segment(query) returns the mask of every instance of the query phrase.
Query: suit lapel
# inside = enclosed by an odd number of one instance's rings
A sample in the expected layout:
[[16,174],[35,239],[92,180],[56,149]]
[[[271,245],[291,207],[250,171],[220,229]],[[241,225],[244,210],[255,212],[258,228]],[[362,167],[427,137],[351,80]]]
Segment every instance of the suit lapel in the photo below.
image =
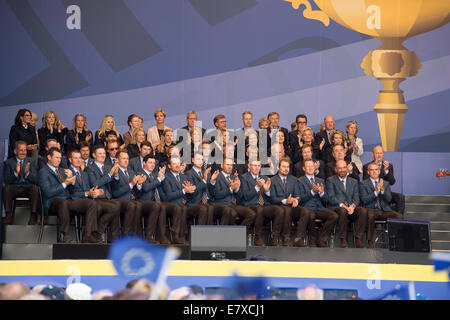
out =
[[[345,190],[343,185],[339,176],[336,175],[336,179],[338,186],[339,189],[345,194],[346,194],[346,190]],[[347,184],[347,180],[346,183]],[[346,186],[347,189],[347,185]]]

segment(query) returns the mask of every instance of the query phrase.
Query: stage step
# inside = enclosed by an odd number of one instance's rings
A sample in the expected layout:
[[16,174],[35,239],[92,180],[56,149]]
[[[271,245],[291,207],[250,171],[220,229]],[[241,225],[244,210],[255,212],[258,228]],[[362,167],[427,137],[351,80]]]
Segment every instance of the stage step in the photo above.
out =
[[445,222],[450,221],[450,213],[434,212],[419,212],[409,211],[405,211],[404,219],[409,220],[435,221],[438,222],[443,221]]
[[450,250],[450,240],[432,240],[432,250]]
[[439,240],[443,240],[450,241],[450,231],[440,231],[432,230],[431,233],[431,239],[432,241]]
[[437,212],[444,213],[448,215],[450,215],[450,204],[429,203],[406,203],[405,207],[405,211],[408,212],[412,211],[415,212]]
[[53,256],[52,244],[3,244],[3,248],[2,259],[5,260],[52,260]]
[[[3,243],[12,244],[37,244],[40,230],[40,226],[34,225],[35,226],[21,225],[8,225],[4,227],[4,233],[3,231],[4,239]],[[58,243],[57,233],[59,228],[55,225],[45,225],[44,228],[41,243],[44,244],[49,244]],[[76,242],[76,231],[75,226],[70,225],[69,230],[69,234],[72,240]]]
[[430,229],[434,231],[434,230],[438,231],[439,230],[446,231],[450,231],[450,221],[430,221]]
[[405,195],[405,200],[407,204],[410,203],[425,203],[446,204],[450,204],[450,196],[443,196],[445,195],[440,196],[414,195]]

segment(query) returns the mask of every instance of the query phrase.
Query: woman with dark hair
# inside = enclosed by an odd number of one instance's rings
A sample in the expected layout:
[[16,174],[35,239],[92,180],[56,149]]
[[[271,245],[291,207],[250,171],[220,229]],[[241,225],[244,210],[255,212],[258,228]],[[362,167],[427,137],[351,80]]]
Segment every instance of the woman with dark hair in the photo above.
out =
[[15,156],[13,151],[16,141],[25,141],[27,144],[27,154],[30,158],[32,155],[32,150],[38,150],[38,141],[36,135],[36,131],[35,127],[30,124],[32,118],[32,114],[30,110],[26,109],[20,109],[17,114],[15,118],[14,125],[10,128],[9,139],[8,158]]
[[40,150],[39,154],[44,157],[46,156],[46,151],[45,147],[48,139],[56,139],[62,148],[64,145],[65,136],[68,131],[67,127],[63,125],[61,121],[58,118],[57,114],[53,111],[47,111],[44,115],[42,119],[42,127],[38,131]]
[[81,114],[77,114],[73,120],[73,125],[71,130],[67,132],[66,139],[66,152],[68,153],[74,149],[80,149],[79,143],[83,141],[87,142],[91,148],[93,140],[93,136],[91,131],[87,129],[87,124],[86,117]]
[[[127,123],[129,127],[130,128],[128,132],[124,133],[123,138],[126,147],[130,144],[136,144],[136,140],[134,139],[135,133],[138,129],[142,128],[143,120],[144,119],[135,114],[131,114],[128,118]],[[146,133],[145,136],[146,138]]]

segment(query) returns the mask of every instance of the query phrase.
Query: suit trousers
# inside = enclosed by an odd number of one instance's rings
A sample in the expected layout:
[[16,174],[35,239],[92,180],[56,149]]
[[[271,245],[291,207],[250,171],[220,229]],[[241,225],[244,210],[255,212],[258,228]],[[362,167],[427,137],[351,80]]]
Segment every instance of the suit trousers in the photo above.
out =
[[269,205],[265,206],[257,205],[249,207],[256,213],[255,222],[255,234],[258,236],[262,236],[263,225],[265,219],[273,220],[273,225],[272,230],[274,238],[281,234],[284,218],[284,209],[280,206]]
[[283,232],[283,236],[290,236],[291,222],[298,220],[297,227],[295,234],[295,238],[306,238],[307,229],[310,218],[310,213],[306,210],[302,210],[301,206],[293,207],[287,205],[283,205],[284,212],[285,216],[284,215]]
[[40,207],[39,188],[36,184],[29,187],[19,187],[17,188],[11,185],[4,185],[2,192],[3,197],[3,201],[5,208],[6,214],[12,214],[13,209],[12,206],[13,200],[19,197],[28,197],[31,202],[31,212],[36,213],[40,211]]
[[125,200],[113,199],[120,204],[120,209],[121,217],[123,217],[122,223],[123,231],[122,235],[136,234],[136,229],[137,221],[140,217],[140,213],[137,209],[137,202],[133,200]]
[[335,225],[338,220],[338,214],[332,210],[324,208],[320,210],[318,209],[313,210],[308,208],[303,207],[302,210],[306,212],[309,216],[309,231],[310,237],[309,241],[316,243],[317,237],[315,230],[315,220],[318,219],[322,220],[322,228],[320,232],[319,239],[321,241],[325,241],[329,240],[332,231]]
[[390,205],[392,209],[393,206],[394,211],[399,213],[404,214],[405,208],[405,197],[403,194],[394,192],[391,192],[392,198]]
[[97,214],[98,226],[97,231],[102,234],[105,232],[107,226],[110,225],[111,237],[111,243],[120,237],[120,204],[114,200],[102,199],[96,199],[97,207]]
[[212,225],[214,222],[214,218],[220,218],[220,225],[231,225],[232,223],[232,215],[233,211],[231,207],[226,205],[220,204],[215,204],[213,207],[213,212]]
[[339,228],[338,235],[340,239],[346,239],[347,235],[348,221],[352,221],[352,222],[356,223],[355,238],[358,239],[363,240],[363,234],[366,229],[367,225],[367,218],[368,220],[367,210],[361,207],[357,207],[352,215],[349,215],[347,209],[340,207],[336,207],[335,211],[339,216]]
[[136,226],[136,234],[140,235],[141,225],[141,218],[144,217],[145,221],[145,237],[150,237],[155,235],[157,226],[160,216],[161,206],[159,202],[153,201],[137,201],[137,209],[139,213]]
[[255,221],[256,213],[251,208],[239,205],[233,204],[231,205],[232,211],[231,225],[235,225],[236,223],[236,219],[242,220],[241,225],[245,225],[248,230],[254,222]]
[[60,221],[60,231],[64,234],[69,233],[70,219],[71,214],[78,213],[85,213],[86,224],[85,227],[85,234],[91,234],[91,232],[97,230],[97,209],[96,202],[91,199],[62,199],[56,198],[51,201],[49,212],[52,213],[57,213]]
[[368,241],[372,241],[374,240],[375,220],[379,219],[380,220],[385,220],[388,218],[399,218],[399,219],[403,218],[403,214],[393,211],[386,211],[370,209],[366,209],[367,213],[367,237]]
[[166,238],[166,217],[169,216],[172,218],[172,231],[176,236],[180,237],[184,234],[186,222],[186,211],[183,205],[174,203],[164,202],[160,202],[161,209],[159,221],[158,225],[160,237]]

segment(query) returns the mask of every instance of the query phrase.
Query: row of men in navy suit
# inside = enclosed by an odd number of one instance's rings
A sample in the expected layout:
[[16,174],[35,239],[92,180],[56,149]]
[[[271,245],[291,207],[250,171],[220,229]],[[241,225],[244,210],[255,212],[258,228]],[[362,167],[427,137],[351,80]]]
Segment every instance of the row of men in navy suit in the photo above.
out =
[[[240,177],[232,174],[234,160],[225,158],[220,170],[211,171],[211,165],[205,168],[202,155],[198,154],[193,157],[193,167],[182,175],[180,158],[170,158],[167,173],[164,167],[159,170],[153,157],[149,156],[139,160],[142,170],[129,168],[128,153],[119,151],[114,166],[105,165],[106,152],[103,146],[95,147],[93,154],[94,160],[83,170],[81,154],[78,150],[69,154],[70,169],[60,169],[61,153],[56,147],[48,150],[47,165],[39,171],[38,181],[42,194],[44,210],[59,215],[63,242],[70,241],[68,234],[70,214],[76,212],[86,212],[86,229],[83,242],[100,242],[107,225],[111,225],[112,240],[120,236],[120,214],[123,218],[123,234],[140,233],[141,216],[147,220],[145,234],[148,240],[155,242],[158,228],[160,243],[169,243],[165,233],[166,214],[172,216],[175,243],[186,243],[185,236],[187,232],[186,218],[196,217],[198,224],[212,224],[215,217],[220,219],[220,224],[234,224],[238,220],[249,228],[254,225],[256,245],[263,245],[262,232],[264,220],[273,219],[273,231],[271,245],[278,245],[280,234],[284,245],[291,244],[290,233],[292,221],[298,221],[293,245],[303,246],[309,230],[309,246],[325,246],[335,224],[339,219],[339,235],[342,247],[346,247],[346,231],[348,218],[356,222],[357,246],[364,247],[362,241],[363,233],[367,230],[368,246],[373,246],[373,222],[376,217],[402,217],[387,206],[391,199],[389,184],[381,181],[374,185],[367,178],[359,187],[357,181],[348,176],[348,167],[344,160],[336,163],[336,176],[329,178],[324,187],[324,181],[314,175],[316,169],[313,161],[304,161],[305,176],[298,179],[290,174],[290,159],[280,159],[278,173],[270,179],[260,175],[261,162],[252,160],[248,166],[248,172]],[[33,185],[33,175],[30,171],[30,164],[18,165],[14,177],[23,178]],[[314,225],[316,217],[324,221],[320,236],[316,237]],[[20,159],[20,143],[17,148],[16,160]],[[359,206],[361,197],[364,208]],[[340,178],[344,183],[337,183]]]

